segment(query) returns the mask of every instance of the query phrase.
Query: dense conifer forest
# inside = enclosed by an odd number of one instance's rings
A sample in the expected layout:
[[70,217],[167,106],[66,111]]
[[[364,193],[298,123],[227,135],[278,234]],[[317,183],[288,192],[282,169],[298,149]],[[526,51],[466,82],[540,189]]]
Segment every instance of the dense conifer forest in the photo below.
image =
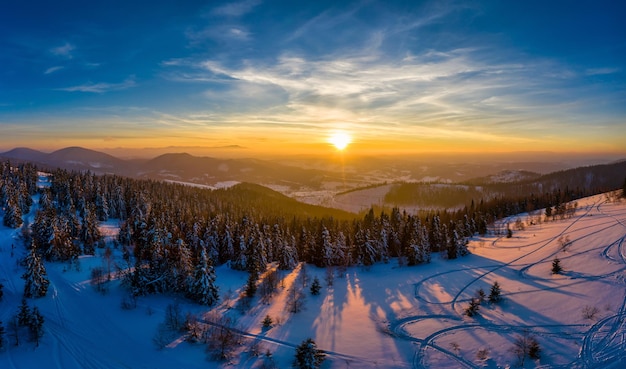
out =
[[[0,202],[4,210],[4,224],[13,228],[22,228],[22,240],[29,251],[28,295],[45,295],[46,284],[38,270],[39,260],[73,262],[82,254],[94,254],[96,248],[114,247],[123,250],[127,266],[124,270],[126,283],[134,295],[168,292],[180,293],[209,306],[217,300],[214,265],[228,264],[231,268],[250,272],[252,282],[272,261],[285,270],[292,269],[301,261],[321,267],[359,265],[368,266],[395,258],[408,265],[428,263],[432,253],[440,253],[450,260],[468,254],[467,239],[476,234],[485,234],[495,219],[528,211],[530,222],[573,215],[577,208],[564,205],[570,201],[596,193],[593,189],[552,189],[548,192],[504,196],[485,201],[473,201],[461,210],[409,214],[398,209],[378,213],[371,209],[362,217],[340,211],[303,204],[260,186],[243,183],[227,189],[211,190],[149,180],[138,180],[118,176],[56,170],[45,174],[50,178],[50,186],[38,186],[39,169],[29,164],[14,166],[5,161],[2,166]],[[105,245],[97,224],[111,220],[119,222],[120,233],[113,245]],[[22,215],[30,213],[34,195],[38,195],[39,206],[32,225],[22,221]],[[546,208],[545,214],[539,214],[534,210]]]

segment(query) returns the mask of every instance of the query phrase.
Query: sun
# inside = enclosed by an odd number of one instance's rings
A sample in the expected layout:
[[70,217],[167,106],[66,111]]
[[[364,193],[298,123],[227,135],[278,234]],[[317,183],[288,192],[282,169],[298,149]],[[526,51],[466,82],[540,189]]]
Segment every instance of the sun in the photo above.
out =
[[337,131],[339,132],[335,132],[329,137],[328,142],[332,144],[337,149],[341,151],[342,151],[351,143],[352,139],[350,135],[345,132],[341,131]]

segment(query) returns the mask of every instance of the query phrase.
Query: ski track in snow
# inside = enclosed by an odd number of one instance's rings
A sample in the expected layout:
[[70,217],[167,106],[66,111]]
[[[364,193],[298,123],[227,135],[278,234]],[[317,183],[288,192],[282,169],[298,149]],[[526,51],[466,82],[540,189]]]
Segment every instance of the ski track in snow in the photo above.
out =
[[[406,317],[393,322],[390,326],[391,331],[396,335],[410,341],[417,343],[419,347],[415,354],[413,361],[413,368],[430,368],[426,356],[426,349],[435,350],[453,360],[462,367],[477,369],[483,367],[435,343],[439,339],[456,331],[480,329],[508,334],[515,333],[520,334],[527,332],[542,336],[556,336],[562,338],[577,339],[582,336],[582,343],[578,357],[569,364],[549,367],[554,368],[602,368],[608,365],[618,365],[626,360],[626,294],[617,313],[603,318],[590,327],[586,324],[524,325],[481,323],[467,324],[457,315],[421,315]],[[614,227],[626,227],[625,222],[611,214],[603,213],[602,206],[606,201],[596,200],[594,204],[588,205],[585,211],[554,236],[542,241],[528,244],[522,248],[531,250],[509,262],[495,265],[473,266],[469,268],[450,270],[431,275],[414,284],[415,298],[429,305],[449,305],[452,311],[456,311],[456,305],[460,302],[466,302],[471,299],[460,299],[461,295],[470,287],[487,276],[505,267],[524,266],[518,271],[521,280],[528,279],[542,279],[535,276],[529,276],[527,272],[533,267],[553,258],[560,249],[538,260],[527,263],[518,263],[554,243],[559,237],[564,236],[580,221],[586,218],[594,211],[599,215],[607,216],[611,221],[596,223],[571,231],[592,230],[570,241],[570,245]],[[477,269],[487,269],[487,271],[472,279],[459,290],[451,301],[432,301],[421,296],[420,289],[424,283],[446,275]],[[625,231],[623,236],[608,245],[585,250],[571,254],[568,258],[595,251],[601,250],[600,255],[608,260],[622,264],[624,267],[609,273],[596,275],[585,275],[579,274],[574,278],[575,282],[550,288],[543,288],[537,291],[557,290],[577,284],[623,274],[626,269]],[[423,338],[415,337],[405,330],[406,326],[429,319],[444,319],[454,321],[458,324],[438,330]],[[492,247],[497,248],[502,236],[492,242]],[[550,328],[549,333],[539,328]],[[516,293],[503,294],[503,298]],[[610,255],[612,250],[619,258]],[[521,293],[531,293],[536,291],[530,290]],[[563,334],[565,330],[570,330],[567,334]]]

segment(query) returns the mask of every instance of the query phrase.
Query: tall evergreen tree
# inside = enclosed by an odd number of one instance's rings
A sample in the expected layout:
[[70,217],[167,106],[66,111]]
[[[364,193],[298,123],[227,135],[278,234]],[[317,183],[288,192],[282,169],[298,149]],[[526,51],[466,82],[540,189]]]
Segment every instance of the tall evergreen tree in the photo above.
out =
[[31,338],[35,343],[38,348],[40,339],[43,335],[43,330],[44,318],[39,311],[38,307],[34,307],[32,311],[28,325],[31,334]]
[[31,310],[25,298],[22,298],[21,303],[18,310],[17,317],[16,315],[18,325],[23,326],[27,326],[31,318]]
[[3,220],[4,225],[11,228],[18,228],[23,224],[22,215],[22,211],[16,199],[11,198],[7,203]]
[[216,275],[210,259],[207,256],[206,250],[202,247],[199,261],[195,269],[194,275],[189,284],[188,293],[189,297],[203,305],[212,306],[219,300],[219,290],[216,284]]
[[296,248],[294,248],[295,240],[292,236],[288,234],[283,241],[283,247],[279,249],[279,263],[278,268],[282,270],[292,270],[297,264],[297,255]]
[[91,204],[87,204],[82,219],[82,225],[80,229],[80,233],[79,238],[83,246],[84,253],[88,255],[95,255],[95,247],[97,243],[101,238],[100,231],[98,227],[98,220],[96,214],[95,207]]
[[49,283],[45,267],[38,254],[34,246],[31,246],[25,259],[26,271],[22,277],[25,281],[24,292],[24,297],[42,297],[46,295]]

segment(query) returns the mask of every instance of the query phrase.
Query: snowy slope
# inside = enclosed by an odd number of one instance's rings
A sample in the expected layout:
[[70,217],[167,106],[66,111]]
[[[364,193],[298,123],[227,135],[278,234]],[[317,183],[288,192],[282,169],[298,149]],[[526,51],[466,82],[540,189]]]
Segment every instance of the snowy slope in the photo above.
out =
[[[261,352],[271,351],[277,368],[289,368],[293,359],[294,347],[310,336],[329,354],[322,368],[437,368],[441,367],[492,368],[513,366],[518,362],[511,349],[516,338],[525,332],[536,337],[542,349],[542,358],[536,362],[526,359],[525,367],[561,367],[618,368],[626,366],[626,276],[626,203],[609,203],[604,195],[578,200],[579,209],[573,218],[528,225],[524,231],[515,231],[512,238],[475,238],[470,245],[473,255],[449,262],[434,256],[431,264],[412,267],[399,266],[397,260],[369,268],[352,267],[343,271],[335,270],[333,287],[324,284],[325,270],[309,266],[305,269],[310,281],[317,275],[324,285],[318,297],[306,292],[305,310],[294,314],[286,309],[289,287],[301,282],[302,267],[283,274],[277,293],[267,304],[258,301],[245,313],[235,308],[238,291],[246,282],[247,274],[231,270],[224,266],[217,268],[217,276],[223,298],[216,310],[235,319],[239,328],[247,334],[248,340],[229,363],[208,362],[203,345],[184,342],[182,334],[173,337],[166,348],[160,349],[153,342],[168,304],[177,299],[183,312],[205,314],[208,310],[177,296],[150,296],[140,298],[136,309],[124,310],[120,305],[127,291],[115,280],[109,283],[107,294],[98,293],[89,282],[91,268],[104,265],[102,256],[80,258],[80,269],[59,263],[46,263],[51,284],[46,298],[27,300],[31,306],[38,306],[45,318],[45,332],[38,349],[24,338],[16,348],[9,333],[5,337],[5,348],[0,354],[0,368],[177,368],[260,367],[265,358],[249,355],[251,345],[259,343]],[[0,305],[0,317],[5,327],[19,306],[23,290],[22,269],[16,261],[25,251],[17,237],[20,232],[0,226],[0,283],[4,284],[4,298]],[[487,291],[495,280],[501,285],[504,301],[494,305],[483,304],[477,316],[469,318],[462,313],[479,287]],[[552,276],[550,268],[557,255],[565,272]],[[261,323],[266,314],[279,323],[268,330],[262,330]],[[108,222],[102,228],[109,237],[115,237],[116,222]],[[584,317],[586,307],[598,309],[592,318]],[[571,242],[564,250],[560,245],[566,236]],[[116,262],[123,267],[120,251],[116,250]],[[476,357],[479,349],[488,354],[480,360]],[[11,257],[11,244],[16,245],[16,253]]]

